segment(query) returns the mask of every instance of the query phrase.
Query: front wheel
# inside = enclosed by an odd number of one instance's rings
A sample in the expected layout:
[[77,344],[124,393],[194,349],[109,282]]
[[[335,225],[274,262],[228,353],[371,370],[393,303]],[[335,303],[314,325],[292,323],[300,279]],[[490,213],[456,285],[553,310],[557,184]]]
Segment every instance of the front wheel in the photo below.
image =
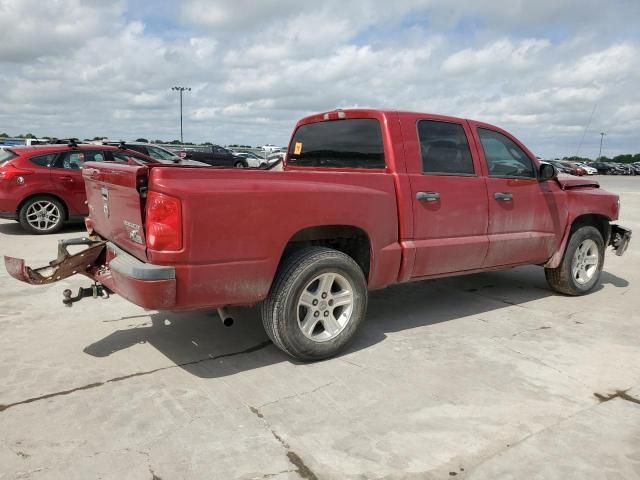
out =
[[333,356],[346,347],[353,338],[366,313],[367,299],[367,284],[362,270],[352,258],[341,252],[323,247],[311,247],[297,251],[287,258],[281,266],[269,294],[262,307],[262,318],[265,329],[269,337],[281,350],[295,358],[306,361],[326,359]]
[[546,279],[552,289],[563,294],[575,296],[586,294],[597,284],[604,264],[604,241],[600,232],[593,226],[583,226],[574,231],[569,240],[562,260],[558,268],[545,268]]

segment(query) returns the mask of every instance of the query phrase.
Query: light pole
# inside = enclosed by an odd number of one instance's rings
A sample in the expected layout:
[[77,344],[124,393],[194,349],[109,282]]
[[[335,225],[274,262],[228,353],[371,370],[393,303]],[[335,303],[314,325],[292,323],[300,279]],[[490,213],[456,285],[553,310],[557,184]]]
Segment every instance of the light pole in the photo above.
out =
[[191,91],[190,87],[175,86],[171,89],[179,92],[180,100],[180,141],[182,145],[183,141],[183,112],[182,114],[183,107],[182,109],[183,103],[183,92],[186,91]]
[[608,135],[604,132],[601,132],[600,134],[601,136],[600,147],[598,159],[599,161],[601,158],[602,149],[604,136]]

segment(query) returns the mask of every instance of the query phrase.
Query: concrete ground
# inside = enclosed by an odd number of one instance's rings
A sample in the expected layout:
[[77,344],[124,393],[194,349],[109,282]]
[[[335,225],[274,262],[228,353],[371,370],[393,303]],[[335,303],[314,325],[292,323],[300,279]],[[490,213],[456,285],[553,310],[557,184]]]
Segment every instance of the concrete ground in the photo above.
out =
[[[0,478],[57,479],[377,479],[381,478],[550,479],[640,479],[640,341],[639,238],[622,258],[608,252],[601,284],[588,296],[574,299],[553,294],[546,286],[542,268],[532,267],[395,287],[372,294],[367,320],[354,345],[338,359],[303,365],[288,358],[268,342],[255,309],[238,310],[239,320],[234,328],[223,328],[215,312],[180,314],[147,312],[115,296],[109,300],[85,300],[69,309],[61,305],[61,290],[87,285],[80,277],[42,288],[24,285],[0,273]],[[56,239],[80,235],[81,227],[69,227],[61,234],[45,237],[26,236],[15,222],[1,221],[0,253],[26,257],[37,267],[54,257]],[[633,177],[602,177],[602,184],[622,197],[621,223],[640,232],[640,180]]]

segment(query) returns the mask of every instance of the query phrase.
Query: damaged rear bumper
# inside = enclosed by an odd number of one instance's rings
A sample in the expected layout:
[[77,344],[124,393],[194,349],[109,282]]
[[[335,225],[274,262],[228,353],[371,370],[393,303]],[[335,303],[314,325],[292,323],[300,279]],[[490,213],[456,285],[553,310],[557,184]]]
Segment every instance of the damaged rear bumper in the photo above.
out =
[[611,226],[611,234],[609,243],[613,248],[617,256],[621,256],[624,254],[628,247],[631,238],[632,232],[630,229],[613,224]]
[[[130,301],[145,308],[163,310],[170,309],[176,304],[176,287],[175,268],[171,266],[162,266],[145,263],[121,249],[114,244],[100,239],[84,238],[61,240],[58,246],[58,256],[45,267],[34,269],[27,267],[24,260],[5,256],[5,266],[10,276],[27,283],[37,285],[53,283],[77,274],[86,276],[106,288],[108,292],[116,293]],[[67,247],[72,245],[82,245],[88,247],[75,254],[70,254]]]

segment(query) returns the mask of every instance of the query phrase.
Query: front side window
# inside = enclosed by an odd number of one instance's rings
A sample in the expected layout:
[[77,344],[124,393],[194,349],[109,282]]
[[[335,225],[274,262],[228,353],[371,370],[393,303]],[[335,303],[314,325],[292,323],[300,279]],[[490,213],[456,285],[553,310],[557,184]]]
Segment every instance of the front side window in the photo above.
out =
[[423,172],[429,174],[471,175],[475,173],[470,149],[463,126],[459,124],[439,121],[421,120],[418,124],[418,134],[422,159]]
[[346,119],[340,120],[319,122],[300,126],[293,137],[287,157],[288,164],[294,166],[339,168],[357,168],[380,169],[385,167],[384,151],[380,126],[378,121],[374,119]]
[[536,174],[531,160],[519,146],[508,137],[496,131],[480,128],[478,128],[478,134],[482,144],[489,172],[489,176],[500,177],[516,177],[535,178]]
[[84,152],[73,151],[67,152],[61,154],[56,161],[52,165],[52,167],[57,168],[61,168],[69,170],[78,170],[82,169],[83,164],[84,160]]

